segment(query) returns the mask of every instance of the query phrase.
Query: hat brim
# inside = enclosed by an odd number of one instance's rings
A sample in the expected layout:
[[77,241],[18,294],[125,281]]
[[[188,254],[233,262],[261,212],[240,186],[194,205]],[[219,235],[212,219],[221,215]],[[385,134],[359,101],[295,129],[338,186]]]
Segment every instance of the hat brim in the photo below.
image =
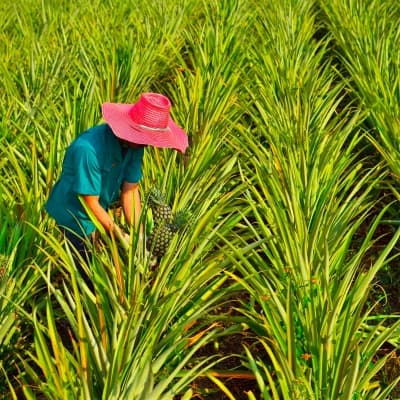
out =
[[104,119],[117,137],[128,142],[143,145],[148,145],[163,148],[172,148],[184,153],[188,145],[188,138],[186,132],[181,128],[169,117],[167,129],[153,129],[145,127],[141,125],[134,124],[130,117],[129,112],[134,104],[108,103],[102,104],[102,114]]

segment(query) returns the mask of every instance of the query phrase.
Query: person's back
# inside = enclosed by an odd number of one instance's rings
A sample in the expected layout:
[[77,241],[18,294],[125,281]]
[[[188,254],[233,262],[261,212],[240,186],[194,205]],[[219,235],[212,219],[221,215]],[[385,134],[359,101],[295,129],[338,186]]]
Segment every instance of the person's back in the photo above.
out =
[[85,211],[79,199],[78,195],[98,195],[101,206],[106,210],[113,201],[118,200],[120,187],[124,179],[134,182],[139,181],[142,175],[141,168],[143,153],[143,148],[128,148],[123,156],[119,142],[107,124],[102,124],[85,131],[76,138],[67,149],[64,160],[61,176],[53,188],[46,204],[46,210],[57,222],[61,226],[71,229],[75,232],[88,235],[96,229]]

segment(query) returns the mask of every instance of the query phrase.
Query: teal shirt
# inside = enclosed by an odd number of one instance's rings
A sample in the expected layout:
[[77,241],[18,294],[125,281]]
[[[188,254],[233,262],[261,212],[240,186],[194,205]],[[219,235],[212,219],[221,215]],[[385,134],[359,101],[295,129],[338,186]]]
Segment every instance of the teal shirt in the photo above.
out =
[[87,235],[94,231],[95,227],[83,208],[77,195],[98,195],[100,204],[104,209],[108,209],[109,205],[119,198],[122,182],[136,183],[142,178],[142,163],[144,148],[128,148],[124,154],[120,142],[107,124],[102,124],[85,131],[76,138],[67,149],[63,163],[61,176],[52,189],[45,207],[50,216],[54,218],[58,225],[68,228],[81,235]]

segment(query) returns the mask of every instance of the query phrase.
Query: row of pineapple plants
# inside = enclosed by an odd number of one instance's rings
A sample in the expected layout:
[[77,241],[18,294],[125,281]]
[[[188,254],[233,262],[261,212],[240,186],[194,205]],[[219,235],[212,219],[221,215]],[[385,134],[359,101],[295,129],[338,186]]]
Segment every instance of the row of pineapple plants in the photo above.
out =
[[[1,136],[2,146],[1,211],[6,222],[1,232],[1,251],[4,256],[2,285],[0,347],[3,355],[1,390],[12,398],[35,398],[39,393],[49,399],[79,398],[154,399],[207,397],[206,389],[193,384],[198,376],[208,376],[229,399],[235,398],[235,380],[224,383],[212,373],[225,357],[242,357],[242,369],[251,372],[255,383],[247,395],[248,399],[389,398],[396,382],[381,385],[377,376],[390,352],[375,364],[377,354],[384,344],[398,345],[397,319],[380,317],[366,301],[375,276],[391,257],[399,235],[396,231],[382,253],[366,267],[365,258],[387,209],[376,214],[376,187],[387,181],[387,161],[377,164],[375,154],[365,155],[366,137],[371,137],[377,120],[368,106],[360,83],[376,78],[356,69],[351,80],[337,66],[351,67],[355,63],[341,38],[352,26],[343,26],[343,33],[333,19],[346,2],[333,2],[330,8],[313,1],[286,0],[276,4],[246,0],[215,0],[120,4],[97,2],[58,5],[34,0],[16,5],[6,2],[0,8],[6,22],[2,27]],[[90,293],[75,272],[70,251],[41,208],[59,170],[66,145],[82,130],[100,121],[99,106],[102,101],[133,101],[144,90],[162,91],[174,101],[174,117],[190,132],[191,146],[186,156],[153,149],[146,152],[143,193],[157,186],[173,210],[188,210],[191,222],[179,229],[155,267],[149,258],[136,259],[136,232],[131,232],[132,245],[127,251],[108,241],[94,259],[96,297]],[[253,344],[232,354],[219,353],[201,358],[198,351],[238,333],[253,337]],[[245,298],[235,317],[225,316],[218,307],[233,297]],[[375,217],[362,242],[354,246],[354,238],[367,216]]]
[[[251,161],[243,166],[244,179],[248,184],[246,195],[253,210],[252,229],[262,243],[251,258],[236,257],[235,262],[243,277],[238,280],[251,292],[256,304],[245,308],[252,329],[257,333],[266,355],[258,359],[248,352],[248,364],[258,377],[263,399],[323,399],[386,398],[398,383],[397,379],[383,390],[376,377],[386,359],[396,354],[389,352],[377,362],[376,354],[389,342],[398,340],[399,324],[397,316],[375,316],[375,304],[369,305],[368,296],[377,273],[382,267],[398,240],[399,232],[394,233],[381,255],[365,264],[367,251],[374,243],[374,233],[387,210],[376,213],[376,189],[386,177],[386,171],[365,156],[365,110],[352,103],[347,81],[339,78],[330,35],[316,42],[320,21],[313,2],[284,1],[278,6],[260,7],[263,23],[259,28],[260,43],[266,37],[274,39],[262,47],[258,46],[251,54],[255,66],[249,71],[253,79],[246,80],[248,112],[252,119],[252,129],[245,128],[251,143],[247,156]],[[352,246],[357,233],[372,214],[374,219],[366,235],[356,248]]]

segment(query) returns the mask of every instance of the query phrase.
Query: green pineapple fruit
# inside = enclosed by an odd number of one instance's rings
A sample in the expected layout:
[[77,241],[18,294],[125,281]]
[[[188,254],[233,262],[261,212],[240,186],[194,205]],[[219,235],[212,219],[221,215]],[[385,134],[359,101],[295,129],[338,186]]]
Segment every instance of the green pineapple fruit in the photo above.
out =
[[166,252],[171,241],[175,233],[171,228],[170,224],[165,224],[156,226],[153,231],[148,237],[146,243],[147,248],[154,256],[159,257],[163,256]]
[[172,211],[169,205],[166,203],[165,194],[161,192],[158,188],[152,188],[149,194],[148,201],[149,206],[152,211],[154,223],[155,226],[162,225],[166,223],[170,223],[172,218]]
[[154,256],[159,257],[163,256],[166,252],[175,233],[177,233],[181,228],[187,224],[188,220],[188,214],[187,210],[181,210],[176,213],[173,219],[171,215],[171,223],[166,222],[157,224],[156,223],[152,232],[149,236],[146,243],[147,248]]

